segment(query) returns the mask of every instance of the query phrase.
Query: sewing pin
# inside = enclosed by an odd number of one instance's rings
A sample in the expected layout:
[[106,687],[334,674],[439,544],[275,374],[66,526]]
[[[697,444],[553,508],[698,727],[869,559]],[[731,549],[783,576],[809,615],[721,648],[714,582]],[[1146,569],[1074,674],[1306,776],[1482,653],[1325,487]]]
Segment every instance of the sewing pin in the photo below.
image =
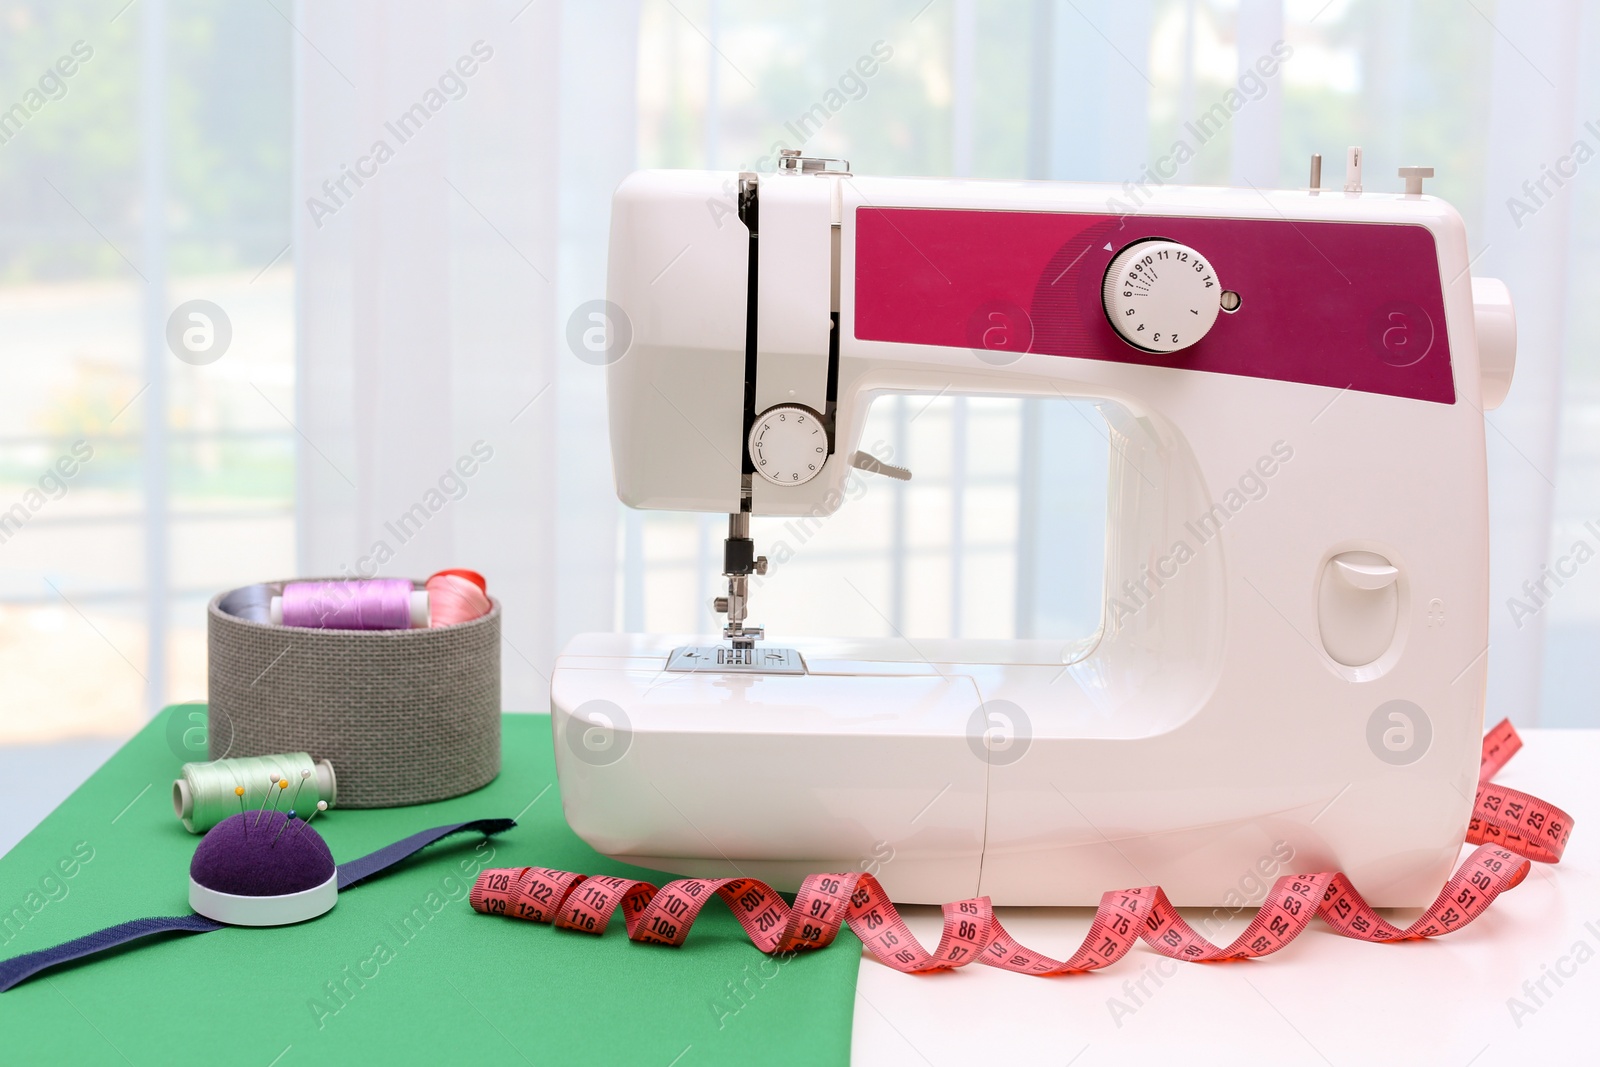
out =
[[275,846],[277,840],[294,820],[296,814],[295,809],[291,807],[288,811],[286,820],[278,832],[274,837],[269,847]]
[[[276,785],[281,776],[276,773],[272,773],[269,777],[270,781],[268,795],[272,795],[272,786]],[[266,800],[264,796],[262,807],[258,811],[258,816],[255,822],[258,827],[267,805]]]
[[[244,799],[245,789],[241,786],[236,786],[235,793],[239,800],[242,817],[245,813],[245,803]],[[246,837],[248,833],[247,820],[241,820],[244,825]]]
[[300,776],[300,781],[297,785],[296,792],[290,803],[290,810],[292,814],[297,804],[299,792],[312,772],[308,769],[302,769]]
[[296,830],[296,834],[303,833],[305,827],[308,827],[310,823],[317,813],[327,810],[328,806],[327,801],[319,800],[315,808],[310,814]]
[[272,810],[274,814],[278,814],[278,802],[283,792],[287,787],[288,781],[286,777],[279,777],[277,783],[278,787],[278,791],[274,794]]

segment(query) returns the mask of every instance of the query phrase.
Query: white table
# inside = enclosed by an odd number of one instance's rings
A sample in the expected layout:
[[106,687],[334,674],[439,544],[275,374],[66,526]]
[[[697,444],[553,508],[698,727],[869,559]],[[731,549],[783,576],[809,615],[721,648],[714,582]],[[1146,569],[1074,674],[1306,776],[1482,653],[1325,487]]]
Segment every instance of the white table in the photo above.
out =
[[[855,1010],[853,1061],[858,1064],[959,1065],[1003,1063],[1084,1067],[1113,1064],[1425,1065],[1598,1062],[1596,1015],[1600,1000],[1600,730],[1527,730],[1522,748],[1495,780],[1548,800],[1573,816],[1575,828],[1561,864],[1541,865],[1465,930],[1440,939],[1389,945],[1363,943],[1338,936],[1318,920],[1282,953],[1256,961],[1205,965],[1170,963],[1141,943],[1120,963],[1095,974],[1040,979],[975,965],[950,974],[900,975],[863,954]],[[1006,929],[1025,945],[1064,959],[1085,937],[1092,909],[998,909]],[[912,929],[927,947],[936,943],[941,926],[938,908],[903,908]],[[1545,976],[1547,968],[1571,975],[1547,978],[1538,1004],[1522,987]],[[1247,909],[1215,942],[1234,936],[1254,912]],[[1532,1010],[1515,1017],[1508,1002],[1513,996]],[[1184,910],[1191,924],[1211,913]],[[1418,913],[1390,915],[1402,926]]]

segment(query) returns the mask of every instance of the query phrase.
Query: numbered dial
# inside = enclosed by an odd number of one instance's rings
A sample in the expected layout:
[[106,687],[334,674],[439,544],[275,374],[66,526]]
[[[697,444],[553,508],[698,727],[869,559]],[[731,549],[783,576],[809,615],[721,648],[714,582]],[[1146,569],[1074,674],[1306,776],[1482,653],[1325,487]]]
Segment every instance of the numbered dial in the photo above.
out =
[[781,405],[769,409],[757,418],[749,433],[748,448],[756,472],[773,484],[789,486],[804,484],[819,474],[827,458],[828,436],[817,415],[808,409],[793,405]]
[[1169,353],[1194,345],[1210,330],[1219,313],[1222,288],[1211,265],[1195,249],[1172,240],[1149,240],[1130,245],[1117,253],[1106,272],[1102,297],[1106,314],[1117,333],[1132,345],[1150,352]]

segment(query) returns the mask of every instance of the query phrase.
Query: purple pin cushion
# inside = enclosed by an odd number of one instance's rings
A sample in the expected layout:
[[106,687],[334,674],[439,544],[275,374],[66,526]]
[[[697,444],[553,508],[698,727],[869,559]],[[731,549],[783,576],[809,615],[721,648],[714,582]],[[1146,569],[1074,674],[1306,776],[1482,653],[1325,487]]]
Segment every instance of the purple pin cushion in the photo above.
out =
[[200,914],[220,922],[246,926],[286,925],[319,916],[332,908],[337,901],[337,871],[330,850],[320,835],[307,824],[272,810],[251,810],[230,816],[210,830],[202,839],[191,862],[190,906]]

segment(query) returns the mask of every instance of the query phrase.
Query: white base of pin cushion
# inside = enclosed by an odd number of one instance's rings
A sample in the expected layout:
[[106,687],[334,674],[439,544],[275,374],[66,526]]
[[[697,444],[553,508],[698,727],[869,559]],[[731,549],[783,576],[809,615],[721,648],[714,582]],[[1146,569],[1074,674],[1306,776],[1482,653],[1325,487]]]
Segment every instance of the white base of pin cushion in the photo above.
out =
[[327,881],[310,889],[295,893],[275,896],[249,896],[229,894],[207,888],[191,878],[189,896],[190,907],[197,913],[213,920],[231,925],[259,927],[289,925],[320,916],[335,907],[338,895],[336,871]]

